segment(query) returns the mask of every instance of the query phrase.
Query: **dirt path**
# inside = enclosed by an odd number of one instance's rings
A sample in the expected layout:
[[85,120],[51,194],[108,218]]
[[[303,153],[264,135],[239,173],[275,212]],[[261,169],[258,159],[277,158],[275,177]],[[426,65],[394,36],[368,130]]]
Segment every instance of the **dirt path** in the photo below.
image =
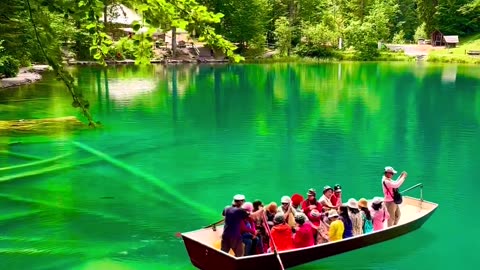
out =
[[424,56],[428,55],[430,51],[437,50],[442,50],[446,48],[444,47],[434,47],[430,45],[426,45],[406,44],[386,44],[386,45],[389,49],[394,51],[399,50],[403,50],[406,55],[413,56]]

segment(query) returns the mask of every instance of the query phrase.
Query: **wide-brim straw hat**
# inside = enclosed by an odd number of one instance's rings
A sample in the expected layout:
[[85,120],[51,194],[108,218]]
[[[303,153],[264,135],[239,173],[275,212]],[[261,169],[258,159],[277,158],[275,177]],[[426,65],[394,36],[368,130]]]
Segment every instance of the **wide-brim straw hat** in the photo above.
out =
[[353,208],[358,208],[358,204],[357,200],[356,200],[353,198],[352,198],[348,200],[347,205],[348,207]]
[[333,209],[329,211],[328,214],[328,218],[338,217],[339,216],[337,211],[334,209]]
[[358,201],[358,205],[359,207],[368,208],[368,202],[365,198],[362,198]]

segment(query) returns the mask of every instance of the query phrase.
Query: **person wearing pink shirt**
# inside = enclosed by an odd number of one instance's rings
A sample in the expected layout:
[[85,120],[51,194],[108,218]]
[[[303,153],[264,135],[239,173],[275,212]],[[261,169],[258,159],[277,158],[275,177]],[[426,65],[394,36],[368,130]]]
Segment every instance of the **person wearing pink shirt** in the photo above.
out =
[[385,220],[388,220],[390,216],[388,212],[383,205],[383,199],[380,197],[375,197],[372,201],[371,205],[370,212],[372,218],[373,226],[373,230],[376,231],[381,230],[384,228],[384,224]]
[[315,245],[314,233],[314,229],[310,222],[308,222],[308,219],[305,214],[301,213],[297,213],[295,216],[295,221],[297,225],[296,231],[294,235],[293,240],[295,248],[300,248],[307,247]]
[[401,215],[400,209],[399,205],[394,202],[393,193],[394,195],[394,189],[398,189],[404,182],[407,176],[407,172],[403,171],[397,180],[392,180],[393,175],[397,173],[393,167],[387,166],[384,170],[384,174],[382,177],[382,183],[384,198],[385,205],[389,213],[389,218],[387,223],[389,227],[393,225],[397,225]]

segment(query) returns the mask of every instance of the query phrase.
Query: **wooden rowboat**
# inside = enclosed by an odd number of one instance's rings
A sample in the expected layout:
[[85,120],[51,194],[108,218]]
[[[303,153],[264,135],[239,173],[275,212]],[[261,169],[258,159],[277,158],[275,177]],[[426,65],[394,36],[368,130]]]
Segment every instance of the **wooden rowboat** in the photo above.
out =
[[[400,206],[401,210],[401,218],[398,225],[368,234],[357,236],[339,241],[303,248],[278,252],[285,268],[292,267],[339,254],[372,245],[404,235],[420,228],[432,215],[438,206],[438,204],[430,202],[424,201],[421,194],[420,199],[406,196],[403,197],[403,202]],[[219,270],[230,269],[234,270],[247,269],[251,270],[280,269],[280,265],[278,259],[274,253],[246,256],[237,258],[231,254],[221,251],[218,246],[223,230],[223,226],[216,226],[214,225],[210,227],[181,234],[189,256],[193,265],[202,270]],[[418,184],[402,192],[402,193],[418,187],[422,188],[423,184]]]

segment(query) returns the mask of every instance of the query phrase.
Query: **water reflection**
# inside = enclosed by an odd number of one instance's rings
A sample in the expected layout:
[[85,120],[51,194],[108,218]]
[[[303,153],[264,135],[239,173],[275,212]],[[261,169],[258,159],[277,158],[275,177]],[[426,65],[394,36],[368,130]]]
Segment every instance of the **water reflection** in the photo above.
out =
[[[319,189],[326,184],[342,183],[346,197],[372,197],[378,194],[379,169],[387,163],[409,171],[412,184],[421,180],[428,189],[428,199],[441,202],[441,209],[427,225],[428,229],[383,246],[389,250],[401,250],[414,239],[428,239],[424,249],[411,249],[403,255],[382,254],[382,261],[368,260],[360,264],[344,262],[342,257],[357,262],[359,257],[377,252],[374,247],[327,261],[326,266],[335,265],[340,268],[381,268],[386,259],[393,268],[413,268],[430,254],[444,258],[453,251],[443,248],[453,240],[443,234],[453,215],[468,215],[468,209],[459,205],[474,203],[476,186],[471,175],[479,161],[480,84],[478,67],[440,66],[412,63],[341,63],[312,65],[298,64],[251,65],[156,66],[144,68],[121,66],[107,69],[79,68],[74,71],[81,91],[90,101],[93,115],[105,125],[103,130],[61,134],[55,139],[49,138],[29,144],[6,144],[20,139],[9,137],[2,141],[0,161],[7,166],[22,164],[26,159],[10,153],[21,153],[45,159],[72,152],[69,156],[40,166],[8,171],[9,182],[2,182],[0,227],[10,238],[0,238],[0,245],[7,246],[18,253],[0,258],[13,269],[35,269],[36,264],[51,269],[92,269],[100,267],[129,267],[137,269],[156,269],[165,265],[189,270],[190,263],[181,242],[173,236],[176,232],[192,230],[218,219],[217,215],[208,216],[173,199],[172,193],[180,194],[204,209],[215,213],[231,200],[232,194],[244,191],[249,198],[260,198],[265,201],[277,201],[282,194],[301,193],[311,186]],[[79,115],[62,85],[51,79],[35,85],[0,93],[1,118]],[[72,148],[72,141],[81,142],[104,154],[103,158]],[[21,253],[25,247],[33,246],[42,252],[43,258]],[[468,230],[461,230],[456,238],[468,237]],[[466,250],[458,249],[453,254],[461,258]],[[33,101],[13,101],[18,98],[27,98]],[[478,220],[472,219],[470,226],[478,225]],[[314,264],[301,269],[319,267]],[[63,144],[54,142],[62,137]]]

